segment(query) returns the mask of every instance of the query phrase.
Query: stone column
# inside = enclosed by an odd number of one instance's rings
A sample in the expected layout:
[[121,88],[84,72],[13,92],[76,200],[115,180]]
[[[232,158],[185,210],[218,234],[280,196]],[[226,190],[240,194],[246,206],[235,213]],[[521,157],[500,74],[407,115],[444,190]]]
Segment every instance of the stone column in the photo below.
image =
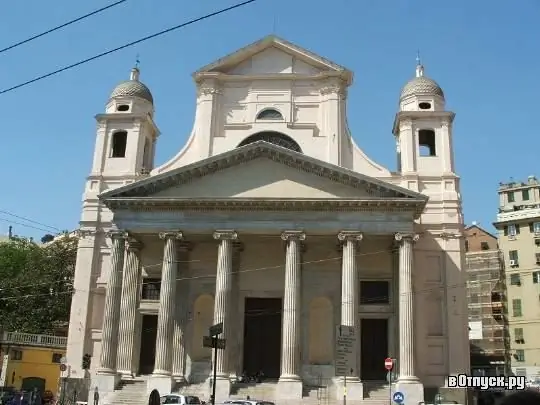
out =
[[350,372],[346,378],[351,381],[360,381],[360,363],[359,359],[361,355],[360,350],[360,329],[358,313],[359,309],[359,278],[357,264],[357,251],[358,243],[362,240],[363,236],[361,232],[347,231],[343,231],[338,234],[338,239],[342,244],[342,271],[341,304],[341,325],[350,327],[354,329],[356,344],[356,364],[352,365]]
[[172,386],[172,349],[174,326],[175,301],[177,270],[177,260],[176,256],[177,246],[177,241],[183,239],[182,232],[167,232],[159,234],[160,239],[165,240],[162,271],[158,317],[155,363],[153,374],[153,382],[151,388],[159,391],[161,395],[170,394]]
[[105,306],[102,330],[102,342],[100,362],[97,373],[105,375],[116,375],[116,369],[120,305],[125,249],[126,240],[128,236],[126,232],[120,231],[112,231],[107,234],[112,239],[111,258],[111,263],[106,290]]
[[302,384],[300,373],[301,315],[301,269],[302,243],[306,238],[305,232],[300,231],[286,231],[282,233],[281,237],[286,243],[285,279],[284,290],[283,313],[282,345],[280,385],[279,393],[280,399],[297,399],[302,397]]
[[415,373],[415,356],[414,299],[413,276],[413,243],[419,239],[418,235],[396,233],[395,238],[399,245],[399,338],[400,342],[399,363],[399,380],[417,382],[418,378]]
[[226,340],[226,346],[225,350],[217,350],[217,358],[212,359],[216,364],[216,400],[222,401],[228,398],[230,392],[229,369],[230,338],[233,332],[231,322],[231,302],[233,259],[233,242],[238,239],[237,233],[232,230],[217,230],[213,235],[215,239],[220,241],[218,250],[214,314],[213,323],[216,324],[223,323],[223,333],[218,337]]
[[243,314],[239,309],[240,298],[240,267],[241,253],[245,246],[240,242],[234,242],[233,247],[232,274],[231,301],[231,318],[230,322],[231,326],[231,332],[229,338],[230,345],[229,360],[229,374],[231,381],[236,381],[242,373],[242,360],[243,354],[241,351],[241,335],[243,332],[241,326],[241,318]]
[[130,238],[127,245],[126,261],[124,269],[120,309],[118,353],[118,372],[125,378],[133,378],[133,368],[135,353],[135,347],[136,321],[139,298],[139,281],[141,274],[141,265],[139,255],[142,244]]
[[185,382],[185,329],[187,312],[188,286],[188,282],[187,278],[189,267],[189,253],[191,249],[191,244],[184,242],[179,244],[178,251],[178,275],[176,285],[176,302],[175,317],[173,337],[173,355],[172,373],[174,380],[181,383]]

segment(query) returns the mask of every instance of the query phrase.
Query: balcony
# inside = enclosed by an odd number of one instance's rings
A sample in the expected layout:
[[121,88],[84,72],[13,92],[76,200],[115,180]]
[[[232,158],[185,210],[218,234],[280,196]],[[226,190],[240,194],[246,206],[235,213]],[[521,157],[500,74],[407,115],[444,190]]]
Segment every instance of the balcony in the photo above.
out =
[[55,336],[50,335],[32,334],[13,332],[3,332],[1,340],[1,345],[29,346],[45,347],[56,348],[67,348],[67,337]]

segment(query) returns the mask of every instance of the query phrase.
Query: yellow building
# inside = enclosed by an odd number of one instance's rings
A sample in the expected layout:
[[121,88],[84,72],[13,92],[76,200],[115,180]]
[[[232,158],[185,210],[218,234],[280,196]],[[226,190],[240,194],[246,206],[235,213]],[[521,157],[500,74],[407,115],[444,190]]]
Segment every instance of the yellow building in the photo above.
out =
[[1,341],[3,354],[0,382],[5,387],[12,387],[17,390],[32,390],[35,386],[40,392],[49,391],[56,395],[58,391],[61,371],[60,367],[66,351],[67,338],[58,336],[4,332]]

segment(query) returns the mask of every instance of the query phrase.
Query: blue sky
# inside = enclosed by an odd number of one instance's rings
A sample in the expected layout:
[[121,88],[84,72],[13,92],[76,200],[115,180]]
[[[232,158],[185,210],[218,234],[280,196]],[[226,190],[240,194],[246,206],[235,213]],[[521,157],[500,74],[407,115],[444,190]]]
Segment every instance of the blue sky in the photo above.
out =
[[[226,54],[272,33],[275,18],[275,34],[354,70],[355,82],[350,91],[348,107],[349,124],[356,142],[372,158],[393,170],[396,166],[395,147],[391,129],[401,87],[414,75],[416,51],[420,49],[427,75],[438,81],[445,91],[448,108],[457,113],[454,132],[457,170],[460,175],[466,222],[477,221],[490,228],[498,210],[497,186],[500,181],[524,179],[531,174],[540,174],[537,167],[540,138],[536,121],[540,88],[538,39],[540,6],[537,0],[519,0],[519,8],[512,2],[474,1],[431,2],[416,0],[260,0],[256,3],[147,42],[12,92],[0,95],[2,146],[0,150],[0,170],[3,174],[0,209],[60,229],[73,229],[77,227],[85,178],[89,172],[95,137],[95,114],[103,112],[109,93],[119,81],[127,79],[138,52],[141,60],[141,79],[152,89],[156,107],[156,120],[163,134],[159,139],[156,163],[160,164],[172,157],[184,144],[193,124],[195,94],[190,73]],[[234,3],[230,0],[179,1],[175,0],[131,0],[102,14],[0,55],[0,90],[141,37]],[[103,0],[89,2],[18,0],[0,14],[0,48],[112,2]],[[23,220],[0,213],[0,233],[5,235],[11,222],[16,234],[40,238],[45,231],[15,224]]]

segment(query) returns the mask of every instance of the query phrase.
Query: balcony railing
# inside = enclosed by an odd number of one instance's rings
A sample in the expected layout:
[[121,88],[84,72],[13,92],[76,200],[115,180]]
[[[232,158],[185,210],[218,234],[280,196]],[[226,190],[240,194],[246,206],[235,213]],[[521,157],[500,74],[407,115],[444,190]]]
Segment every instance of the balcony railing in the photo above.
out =
[[13,332],[3,332],[1,340],[2,345],[9,345],[32,346],[46,347],[63,348],[67,347],[67,337],[55,336],[50,335],[32,334]]

